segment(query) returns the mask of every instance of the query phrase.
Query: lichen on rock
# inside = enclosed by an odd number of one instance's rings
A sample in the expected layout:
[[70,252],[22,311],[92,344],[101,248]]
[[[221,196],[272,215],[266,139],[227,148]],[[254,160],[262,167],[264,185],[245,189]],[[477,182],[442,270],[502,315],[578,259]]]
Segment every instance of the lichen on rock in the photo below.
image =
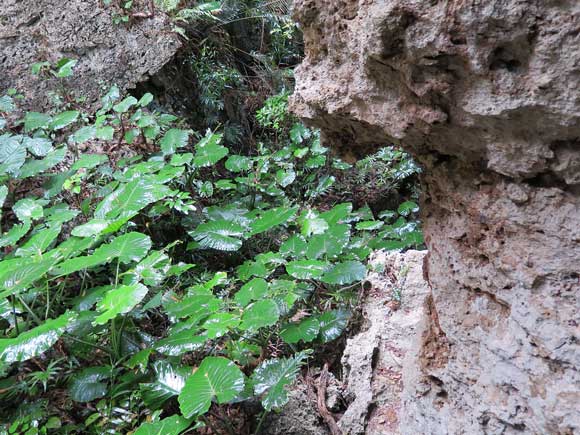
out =
[[493,0],[430,1],[418,0],[342,1],[297,0],[294,13],[304,30],[306,57],[296,74],[297,87],[291,104],[295,113],[322,130],[325,141],[342,153],[363,155],[389,141],[408,149],[424,167],[422,213],[428,256],[423,269],[433,291],[428,315],[435,324],[432,339],[423,343],[422,383],[430,386],[426,393],[406,402],[401,421],[401,433],[458,434],[499,433],[570,434],[580,431],[580,312],[579,308],[580,214],[580,35],[580,4],[575,0],[549,1]]

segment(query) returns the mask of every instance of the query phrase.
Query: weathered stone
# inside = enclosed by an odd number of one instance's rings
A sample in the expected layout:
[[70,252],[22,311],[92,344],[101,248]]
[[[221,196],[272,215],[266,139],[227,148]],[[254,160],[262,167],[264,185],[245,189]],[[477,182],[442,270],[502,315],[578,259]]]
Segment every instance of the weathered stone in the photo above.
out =
[[428,315],[430,296],[430,290],[422,275],[422,266],[426,251],[409,251],[403,254],[378,252],[374,254],[370,262],[373,268],[380,271],[370,273],[368,279],[371,284],[370,292],[361,305],[362,314],[365,320],[360,332],[348,340],[342,359],[346,385],[343,395],[350,404],[338,422],[344,435],[361,435],[365,433],[376,435],[392,435],[401,433],[399,429],[405,410],[406,395],[417,395],[416,388],[425,389],[416,379],[421,376],[421,343],[432,334],[431,323]]
[[424,167],[422,211],[428,255],[424,272],[432,288],[430,337],[422,343],[423,377],[416,381],[429,387],[405,404],[400,426],[402,433],[457,434],[572,434],[580,431],[580,315],[578,295],[580,288],[580,63],[580,3],[574,0],[456,0],[452,1],[402,0],[298,0],[295,7],[305,35],[306,59],[297,72],[297,88],[292,104],[294,112],[322,130],[326,141],[345,153],[361,155],[390,140],[408,149]]
[[[168,17],[157,10],[152,18],[135,18],[126,24],[115,24],[112,17],[120,11],[112,6],[103,6],[98,0],[72,0],[64,2],[59,0],[0,0],[0,92],[10,88],[16,88],[26,96],[25,103],[29,107],[38,110],[49,105],[51,91],[59,90],[62,86],[76,97],[85,97],[89,105],[105,92],[110,85],[116,84],[123,89],[130,88],[158,70],[171,58],[180,45],[179,41],[171,32],[171,24]],[[78,60],[73,77],[62,82],[57,78],[42,79],[31,74],[31,65],[37,62],[47,61],[54,63],[64,57]],[[143,16],[148,14],[148,2],[136,3],[136,8],[143,9]]]

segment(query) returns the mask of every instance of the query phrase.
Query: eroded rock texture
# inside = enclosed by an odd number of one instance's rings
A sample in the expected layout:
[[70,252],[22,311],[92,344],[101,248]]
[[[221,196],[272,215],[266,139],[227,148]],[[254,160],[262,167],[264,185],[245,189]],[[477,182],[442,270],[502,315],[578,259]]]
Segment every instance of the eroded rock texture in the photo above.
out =
[[363,154],[391,140],[410,150],[424,167],[422,212],[429,254],[423,270],[432,288],[432,301],[428,311],[430,327],[421,344],[422,373],[413,386],[408,385],[399,431],[411,434],[580,434],[580,304],[580,3],[575,0],[297,0],[295,9],[304,31],[307,57],[297,73],[297,88],[293,103],[294,112],[323,130],[326,140],[344,153]]
[[[110,85],[115,84],[124,89],[132,87],[148,75],[157,72],[173,55],[180,44],[176,37],[170,33],[171,26],[168,18],[159,12],[152,17],[133,18],[129,24],[114,24],[113,17],[121,11],[112,6],[103,6],[99,0],[0,0],[0,93],[11,87],[16,88],[28,97],[24,100],[31,108],[40,109],[50,103],[50,91],[59,90],[64,86],[73,95],[86,97],[89,104],[105,92]],[[35,62],[47,61],[54,63],[65,57],[79,60],[72,78],[61,82],[57,79],[42,79],[32,76],[30,69]],[[149,15],[148,2],[135,2],[136,14]]]

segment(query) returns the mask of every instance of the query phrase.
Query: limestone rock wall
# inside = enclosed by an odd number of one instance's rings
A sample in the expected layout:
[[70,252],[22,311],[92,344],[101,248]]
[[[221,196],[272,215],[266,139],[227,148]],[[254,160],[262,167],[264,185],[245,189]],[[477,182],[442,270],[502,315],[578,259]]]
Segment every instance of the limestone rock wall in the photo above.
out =
[[[116,84],[122,88],[130,88],[158,70],[171,58],[180,45],[179,40],[171,32],[171,24],[168,18],[157,10],[153,17],[145,17],[149,14],[148,1],[135,1],[135,9],[144,17],[131,19],[129,23],[114,24],[114,16],[121,12],[113,5],[105,6],[98,0],[0,0],[0,93],[10,88],[16,88],[26,95],[25,103],[36,111],[50,103],[49,91],[65,86],[77,97],[86,97],[88,105],[105,92],[110,85]],[[57,79],[42,79],[32,76],[30,69],[35,62],[47,61],[54,63],[65,57],[79,60],[72,77],[62,83]]]
[[420,345],[422,371],[411,386],[407,384],[399,432],[413,434],[579,434],[580,428],[580,146],[580,2],[570,0],[296,0],[295,13],[305,34],[306,58],[296,73],[297,85],[292,104],[294,112],[322,130],[326,141],[344,154],[364,155],[379,145],[392,142],[402,145],[424,166],[422,211],[428,253],[423,272],[431,287],[432,299],[428,312],[429,329]]

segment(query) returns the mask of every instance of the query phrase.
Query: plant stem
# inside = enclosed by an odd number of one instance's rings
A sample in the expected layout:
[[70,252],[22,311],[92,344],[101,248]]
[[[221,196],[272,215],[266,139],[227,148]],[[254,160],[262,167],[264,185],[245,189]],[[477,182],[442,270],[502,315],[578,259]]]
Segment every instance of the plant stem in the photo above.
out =
[[268,411],[266,410],[265,409],[262,413],[257,425],[256,430],[254,433],[254,435],[259,435],[263,424],[267,415],[268,415]]

